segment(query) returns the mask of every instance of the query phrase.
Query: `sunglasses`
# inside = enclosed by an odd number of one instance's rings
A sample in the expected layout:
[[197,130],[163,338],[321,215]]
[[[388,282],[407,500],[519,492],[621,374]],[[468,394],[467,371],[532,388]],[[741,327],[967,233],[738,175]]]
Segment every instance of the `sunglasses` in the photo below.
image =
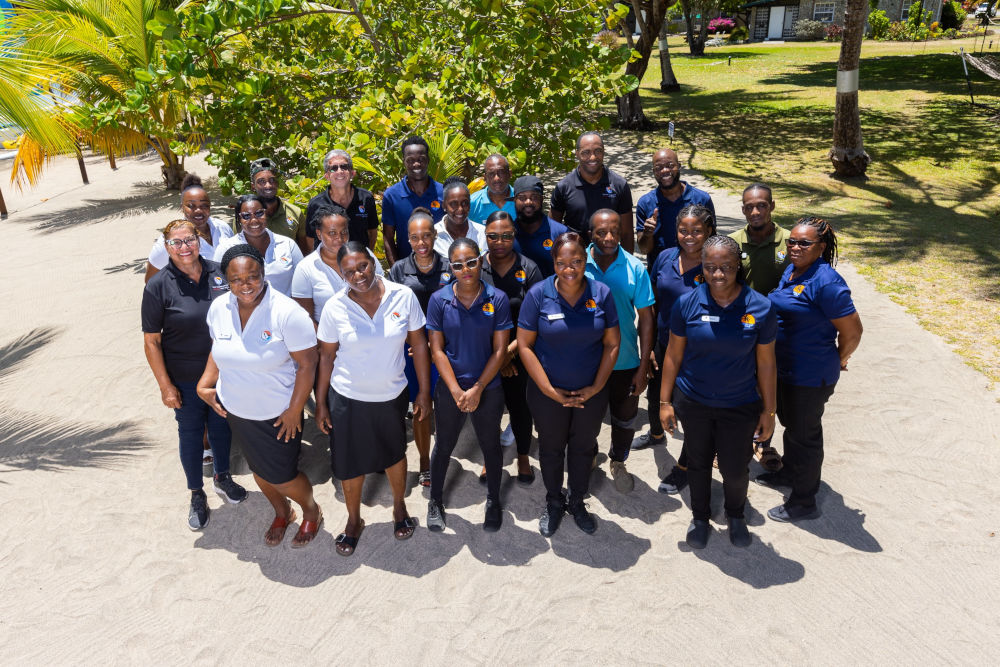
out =
[[452,271],[459,271],[463,269],[476,269],[480,262],[480,258],[476,257],[468,260],[464,262],[450,262],[449,265]]
[[250,220],[254,218],[258,218],[258,219],[266,217],[266,209],[259,209],[251,213],[252,212],[240,212],[239,217],[244,220]]
[[798,246],[804,248],[808,248],[813,245],[819,242],[815,241],[803,239],[787,239],[785,244],[789,247],[793,247]]
[[337,164],[333,165],[326,166],[326,173],[334,173],[338,171],[350,171],[350,167],[346,164]]
[[510,232],[503,233],[486,233],[485,235],[488,240],[493,241],[497,241],[502,239],[504,241],[510,241],[515,238],[515,234]]

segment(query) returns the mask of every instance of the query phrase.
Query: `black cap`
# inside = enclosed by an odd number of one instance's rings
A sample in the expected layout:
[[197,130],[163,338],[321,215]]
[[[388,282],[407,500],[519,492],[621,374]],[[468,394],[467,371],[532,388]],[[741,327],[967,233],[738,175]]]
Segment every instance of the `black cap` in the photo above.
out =
[[533,175],[524,175],[516,179],[513,185],[514,198],[520,193],[534,191],[540,195],[544,195],[544,187],[541,180],[537,177]]
[[277,165],[275,161],[269,158],[261,158],[250,162],[250,176],[252,180],[258,173],[264,171],[271,171],[276,177],[279,173]]

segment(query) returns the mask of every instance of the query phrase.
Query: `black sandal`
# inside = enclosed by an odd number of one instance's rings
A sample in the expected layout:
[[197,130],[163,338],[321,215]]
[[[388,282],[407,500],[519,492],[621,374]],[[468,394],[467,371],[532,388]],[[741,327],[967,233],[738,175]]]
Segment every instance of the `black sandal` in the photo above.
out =
[[401,520],[394,523],[394,538],[401,541],[409,539],[413,535],[418,524],[415,518],[409,516]]
[[338,535],[335,541],[335,548],[337,553],[342,556],[347,557],[351,556],[354,552],[365,526],[363,519],[360,526],[357,536],[348,536],[345,532]]

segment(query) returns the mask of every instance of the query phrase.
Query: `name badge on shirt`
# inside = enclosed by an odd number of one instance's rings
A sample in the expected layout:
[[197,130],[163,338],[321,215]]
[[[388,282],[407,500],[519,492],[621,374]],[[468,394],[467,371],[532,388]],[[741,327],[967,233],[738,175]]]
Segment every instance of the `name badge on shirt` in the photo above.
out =
[[560,312],[560,313],[547,314],[547,321],[554,321],[558,320],[565,319],[565,314]]
[[714,323],[718,323],[720,320],[719,316],[703,315],[701,317],[701,321],[706,322]]
[[216,338],[220,340],[230,340],[232,335],[231,333],[220,333],[218,334],[217,334]]

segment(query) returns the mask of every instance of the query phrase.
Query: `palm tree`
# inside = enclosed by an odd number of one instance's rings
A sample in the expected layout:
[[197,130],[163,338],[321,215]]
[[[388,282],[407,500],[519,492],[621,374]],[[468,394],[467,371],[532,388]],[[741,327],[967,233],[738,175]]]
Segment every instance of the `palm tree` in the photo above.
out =
[[[183,159],[170,145],[179,141],[195,147],[203,138],[191,130],[183,95],[173,90],[159,90],[143,82],[143,73],[160,68],[159,38],[145,27],[158,10],[172,8],[179,3],[166,0],[22,0],[8,22],[7,37],[17,36],[19,53],[48,70],[48,77],[58,94],[52,96],[51,120],[63,126],[67,132],[99,151],[121,155],[152,149],[160,156],[165,184],[169,188],[178,188],[184,175]],[[25,125],[27,138],[46,151],[50,147]]]

